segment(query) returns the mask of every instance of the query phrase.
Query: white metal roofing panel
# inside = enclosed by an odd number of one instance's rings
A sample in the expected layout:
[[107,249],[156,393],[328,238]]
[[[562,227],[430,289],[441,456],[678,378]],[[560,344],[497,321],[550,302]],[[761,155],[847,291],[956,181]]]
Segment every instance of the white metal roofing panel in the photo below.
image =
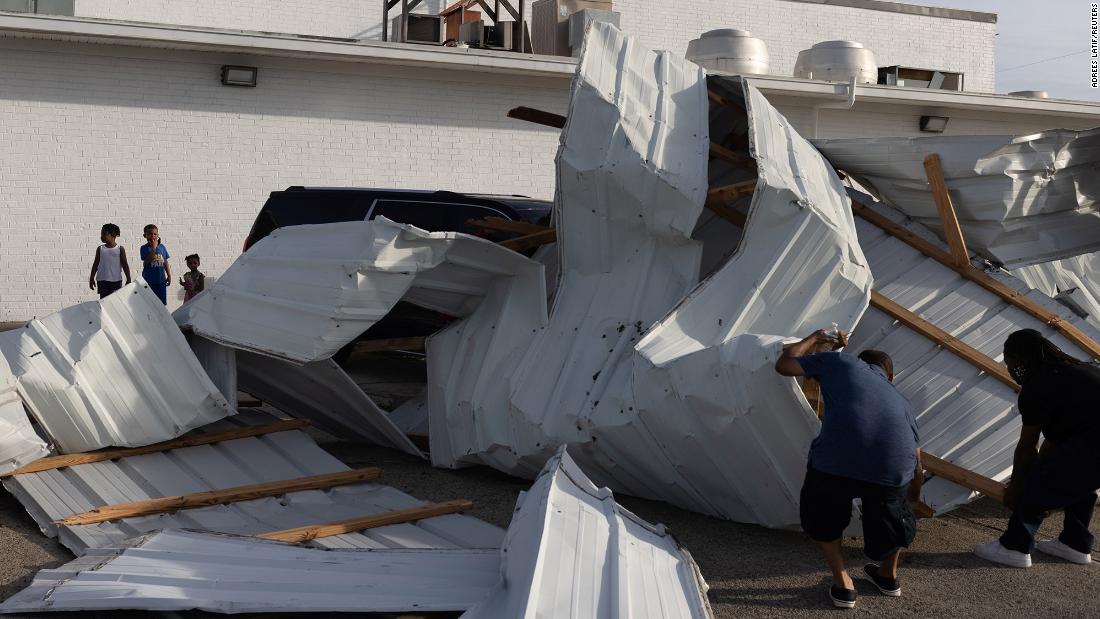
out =
[[[4,480],[4,487],[20,501],[47,535],[60,537],[60,541],[79,555],[87,548],[114,547],[128,538],[161,529],[191,529],[249,535],[408,508],[425,504],[398,490],[375,482],[287,494],[283,496],[87,525],[55,526],[53,521],[106,504],[177,495],[349,470],[347,466],[320,448],[312,439],[300,431],[290,431],[10,477]],[[504,534],[499,528],[465,515],[454,514],[316,540],[311,544],[331,548],[497,548]],[[244,424],[270,423],[272,418],[249,410],[229,420],[203,428],[204,432],[221,431]]]
[[610,490],[594,486],[563,448],[548,462],[530,490],[521,496],[501,552],[501,580],[493,594],[463,615],[463,619],[561,617],[584,619],[610,619],[619,617],[677,619],[712,617],[706,594],[707,587],[693,559],[661,525],[650,525],[616,503]]
[[203,336],[229,346],[302,363],[327,358],[368,329],[402,300],[453,316],[465,316],[479,304],[492,280],[538,264],[484,239],[448,232],[429,233],[379,217],[370,221],[284,227],[277,230],[242,254],[212,288],[181,307],[174,315],[177,322]]
[[240,350],[237,357],[240,388],[283,411],[294,416],[310,420],[314,426],[344,440],[359,440],[400,450],[421,457],[425,456],[375,403],[335,361],[329,359],[298,365],[289,362]]
[[520,290],[504,298],[514,305],[509,312],[486,301],[469,318],[430,338],[428,350],[432,459],[439,466],[479,461],[511,473],[531,476],[564,442],[597,483],[717,516],[776,527],[797,524],[797,489],[805,470],[806,452],[819,424],[794,383],[771,370],[780,346],[778,335],[835,322],[850,328],[866,306],[871,276],[856,241],[845,191],[823,158],[756,92],[749,89],[753,147],[763,171],[748,224],[756,237],[697,289],[702,242],[691,239],[710,183],[707,160],[711,133],[706,78],[698,67],[666,52],[650,52],[609,24],[595,24],[589,31],[558,158],[559,198],[557,209],[561,276],[549,324],[540,323],[539,299]]
[[165,440],[236,413],[208,377],[163,305],[141,279],[102,300],[83,303],[27,323],[23,328],[0,334],[0,348],[17,378],[19,393],[36,419],[63,452],[83,452],[109,446],[139,446]]
[[49,451],[45,443],[34,430],[27,416],[17,390],[17,382],[11,371],[5,358],[0,354],[0,476],[48,455]]
[[1061,260],[1028,266],[1013,270],[1013,274],[1034,288],[1050,296],[1063,295],[1067,297],[1066,302],[1071,303],[1077,310],[1086,314],[1089,323],[1100,330],[1100,251]]
[[[850,350],[877,349],[890,353],[895,365],[895,385],[910,401],[916,414],[922,449],[972,471],[1004,482],[1010,474],[1020,426],[1013,389],[874,308],[858,324],[850,339]],[[860,241],[875,276],[876,288],[885,295],[995,360],[1002,360],[1003,342],[1010,332],[1024,328],[1037,329],[1070,354],[1087,359],[1087,355],[1049,326],[1010,305],[993,294],[862,219],[856,220]],[[1100,340],[1100,332],[1063,306],[1001,270],[990,274],[1057,314],[1095,340]],[[924,485],[923,500],[940,513],[969,501],[970,491],[938,478]],[[907,223],[903,215],[860,194],[852,194],[864,204],[904,225],[913,233],[942,245],[931,233],[916,223]]]
[[238,402],[238,382],[236,356],[236,350],[190,332],[185,332],[185,336],[193,352],[206,373],[233,408],[237,408]]
[[498,579],[501,561],[497,550],[443,549],[378,549],[354,551],[309,548],[267,540],[191,531],[162,531],[136,538],[126,545],[95,550],[65,565],[38,572],[29,587],[0,604],[0,613],[51,611],[140,610],[172,611],[201,610],[221,613],[268,612],[422,612],[466,610],[491,592]]
[[1100,250],[1100,173],[1100,128],[1081,131],[1055,129],[1024,136],[944,136],[913,138],[829,139],[813,142],[832,163],[879,191],[883,200],[942,235],[942,229],[922,163],[926,154],[939,153],[945,179],[969,247],[1010,268],[1058,259]]

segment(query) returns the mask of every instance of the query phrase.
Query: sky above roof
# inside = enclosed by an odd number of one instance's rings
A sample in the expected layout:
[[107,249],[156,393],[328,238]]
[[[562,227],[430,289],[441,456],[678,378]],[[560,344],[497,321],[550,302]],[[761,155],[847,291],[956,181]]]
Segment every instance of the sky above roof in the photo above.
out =
[[1001,93],[1022,90],[1046,90],[1054,98],[1100,101],[1100,89],[1091,88],[1091,1],[1081,0],[931,0],[917,3],[951,8],[998,13],[996,55],[996,92]]

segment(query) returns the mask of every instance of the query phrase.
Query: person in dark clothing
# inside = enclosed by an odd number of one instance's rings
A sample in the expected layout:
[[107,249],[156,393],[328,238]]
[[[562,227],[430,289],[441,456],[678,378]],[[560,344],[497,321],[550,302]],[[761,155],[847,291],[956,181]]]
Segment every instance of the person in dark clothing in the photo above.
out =
[[896,572],[901,548],[910,546],[916,534],[916,520],[909,503],[919,501],[922,480],[916,423],[909,402],[893,387],[893,363],[887,353],[866,349],[858,357],[834,351],[847,343],[842,331],[833,337],[820,330],[799,342],[786,346],[774,369],[784,376],[804,376],[818,380],[826,406],[820,433],[811,445],[807,472],[800,498],[800,517],[803,530],[819,544],[835,580],[829,594],[835,607],[852,609],[856,601],[856,591],[842,559],[841,537],[850,520],[854,498],[861,499],[865,554],[876,563],[865,564],[864,573],[882,593],[889,596],[901,596]]
[[[1069,356],[1035,330],[1027,329],[1011,333],[1004,344],[1004,359],[1013,379],[1022,386],[1017,399],[1022,421],[1020,437],[1015,451],[1012,476],[1005,493],[1005,505],[1013,510],[1006,530],[1000,539],[975,547],[976,554],[988,560],[1015,567],[1030,568],[1032,549],[1082,565],[1090,563],[1093,538],[1088,529],[1100,486],[1100,411],[1095,399],[1100,390],[1100,368]],[[1057,539],[1036,543],[1035,536],[1047,513],[1058,508],[1064,510],[1063,530]],[[1041,434],[1043,438],[1042,449],[1037,449]]]

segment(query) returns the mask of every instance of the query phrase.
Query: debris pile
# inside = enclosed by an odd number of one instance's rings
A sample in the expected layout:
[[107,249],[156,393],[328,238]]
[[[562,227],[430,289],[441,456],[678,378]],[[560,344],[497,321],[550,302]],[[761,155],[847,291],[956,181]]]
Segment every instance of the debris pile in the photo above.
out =
[[[1048,132],[1025,139],[828,141],[811,144],[753,87],[739,78],[713,76],[668,52],[650,52],[609,24],[593,24],[586,39],[566,118],[527,109],[517,114],[562,127],[553,227],[472,222],[524,236],[501,243],[453,232],[429,232],[385,219],[281,228],[251,247],[214,286],[170,316],[141,280],[100,302],[76,305],[0,337],[0,475],[42,530],[79,555],[71,564],[40,572],[29,588],[0,605],[0,611],[135,609],[235,612],[448,611],[471,617],[540,616],[568,607],[576,617],[710,617],[705,584],[692,558],[662,526],[646,523],[616,503],[611,491],[658,499],[705,514],[772,527],[797,527],[799,490],[821,411],[811,388],[773,371],[784,343],[828,324],[852,332],[851,348],[880,348],[894,356],[896,384],[916,411],[930,475],[921,499],[939,514],[982,494],[997,496],[1010,472],[1019,419],[1013,410],[1017,386],[999,362],[1000,348],[1009,331],[1033,327],[1080,358],[1100,359],[1098,324],[1050,295],[1097,247],[1095,203],[1078,209],[1073,184],[1092,189],[1080,158],[1091,156],[1093,133]],[[481,464],[536,481],[520,499],[508,532],[464,514],[471,502],[426,503],[378,482],[382,469],[349,469],[302,431],[310,423],[332,435],[404,451],[446,468]],[[425,350],[423,392],[398,406],[381,407],[339,359],[343,350]],[[361,342],[364,331],[408,305],[444,314],[453,321],[431,336]],[[1021,231],[1033,215],[1075,228],[1071,241]],[[1044,284],[1038,291],[982,258],[1013,266],[1045,262],[1020,273]],[[1051,168],[1050,182],[1012,174],[1021,165]],[[264,402],[238,413],[238,388]],[[1013,210],[1025,194],[1039,213]],[[1077,308],[1096,306],[1086,286]]]

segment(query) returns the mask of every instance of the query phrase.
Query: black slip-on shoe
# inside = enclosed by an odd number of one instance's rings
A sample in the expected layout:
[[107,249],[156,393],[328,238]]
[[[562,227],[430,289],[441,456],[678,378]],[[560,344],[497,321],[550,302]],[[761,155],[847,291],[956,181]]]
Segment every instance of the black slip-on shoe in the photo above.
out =
[[834,606],[838,608],[854,608],[856,603],[857,595],[856,590],[852,589],[847,589],[834,585],[830,588],[830,597]]
[[878,574],[879,566],[874,563],[869,563],[864,566],[864,571],[867,576],[880,592],[885,595],[895,597],[901,596],[901,588],[896,578],[892,579],[883,577]]

